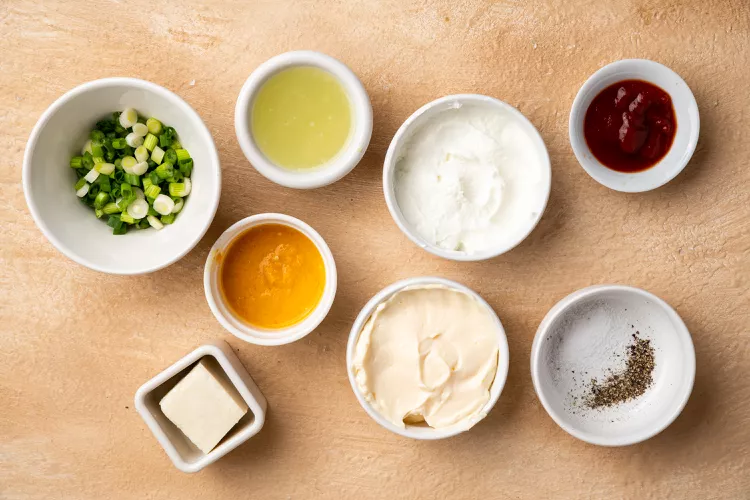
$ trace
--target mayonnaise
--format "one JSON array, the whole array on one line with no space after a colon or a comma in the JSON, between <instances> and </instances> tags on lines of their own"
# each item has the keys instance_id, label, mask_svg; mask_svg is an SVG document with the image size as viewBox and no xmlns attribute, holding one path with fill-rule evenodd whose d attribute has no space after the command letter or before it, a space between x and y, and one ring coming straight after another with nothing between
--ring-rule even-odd
<instances>
[{"instance_id":1,"label":"mayonnaise","mask_svg":"<svg viewBox=\"0 0 750 500\"><path fill-rule=\"evenodd\" d=\"M535 223L545 206L549 189L549 170L525 125L516 114L495 105L468 104L443 111L426 119L414 132L401 149L395 168L394 189L398 206L405 219L421 238L430 244L445 250L472 253L515 246Z\"/></svg>"},{"instance_id":2,"label":"mayonnaise","mask_svg":"<svg viewBox=\"0 0 750 500\"><path fill-rule=\"evenodd\" d=\"M399 427L424 421L433 428L442 428L461 423L468 428L485 416L483 409L490 397L489 391L496 374L498 362L498 323L492 311L469 294L439 285L403 288L378 306L362 330L357 341L352 369L359 389L367 401L387 420Z\"/></svg>"}]
</instances>

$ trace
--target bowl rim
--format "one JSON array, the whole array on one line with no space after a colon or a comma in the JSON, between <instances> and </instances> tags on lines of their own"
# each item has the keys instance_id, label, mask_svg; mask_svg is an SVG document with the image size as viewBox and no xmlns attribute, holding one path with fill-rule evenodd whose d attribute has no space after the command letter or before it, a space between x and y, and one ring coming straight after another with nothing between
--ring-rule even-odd
<instances>
[{"instance_id":1,"label":"bowl rim","mask_svg":"<svg viewBox=\"0 0 750 500\"><path fill-rule=\"evenodd\" d=\"M589 286L575 291L560 300L550 309L541 322L533 340L530 357L530 368L532 381L536 394L549 416L566 432L576 438L591 444L611 447L632 445L646 440L661 432L674 422L686 405L692 392L695 378L696 367L694 347L690 333L681 317L666 301L643 289L627 285L611 284ZM650 428L616 437L605 437L581 430L571 425L555 411L545 393L540 378L540 371L544 363L542 359L542 348L547 342L547 333L557 318L583 300L612 291L623 292L639 295L658 305L669 317L675 327L678 338L685 348L682 353L687 355L686 361L686 375L689 379L683 394L676 393L680 398L666 418Z\"/></svg>"},{"instance_id":2,"label":"bowl rim","mask_svg":"<svg viewBox=\"0 0 750 500\"><path fill-rule=\"evenodd\" d=\"M214 316L224 328L237 337L249 343L266 346L275 346L289 344L306 336L315 330L322 322L330 311L335 298L337 287L337 271L334 258L327 244L320 234L308 224L294 217L278 213L262 213L243 218L226 229L216 241L209 252L204 268L204 292L210 308ZM216 261L216 255L227 249L236 238L252 227L265 224L282 224L300 231L314 243L320 253L324 263L326 278L323 294L313 311L300 322L283 328L266 330L255 327L237 318L227 318L231 313L222 296L220 290L214 291L214 282L221 266ZM222 309L226 309L226 315Z\"/></svg>"},{"instance_id":3,"label":"bowl rim","mask_svg":"<svg viewBox=\"0 0 750 500\"><path fill-rule=\"evenodd\" d=\"M543 216L549 200L552 182L552 168L548 150L540 133L529 119L513 106L497 98L480 94L454 94L441 97L425 104L408 117L399 128L390 143L384 160L383 175L383 190L389 213L401 231L417 246L436 256L455 261L478 261L491 259L510 251L522 243L534 230ZM446 103L454 103L459 106L465 103L496 106L509 112L524 125L541 156L542 166L548 173L543 205L537 215L518 240L509 245L474 253L451 251L440 248L422 239L410 226L401 212L395 195L393 175L397 161L396 152L405 140L417 120L427 112Z\"/></svg>"},{"instance_id":4,"label":"bowl rim","mask_svg":"<svg viewBox=\"0 0 750 500\"><path fill-rule=\"evenodd\" d=\"M43 234L52 245L65 256L77 263L95 271L116 275L139 275L158 271L178 261L193 249L205 235L213 220L218 208L221 192L221 169L218 154L212 135L196 111L183 99L175 93L164 87L149 81L130 77L108 77L83 83L69 90L55 100L42 114L34 126L25 147L22 171L22 182L25 200L34 221ZM128 86L149 91L171 101L181 107L205 137L209 146L207 153L210 155L215 165L215 188L212 194L213 200L210 217L204 227L183 250L164 262L153 266L127 271L123 271L113 267L99 265L81 257L70 249L54 236L41 216L32 195L31 180L32 157L40 134L53 115L70 100L91 90L117 86Z\"/></svg>"},{"instance_id":5,"label":"bowl rim","mask_svg":"<svg viewBox=\"0 0 750 500\"><path fill-rule=\"evenodd\" d=\"M510 365L509 350L506 332L499 317L492 307L476 292L464 285L449 279L433 276L423 276L403 279L395 282L382 289L371 298L360 311L353 324L348 337L346 354L347 374L352 389L358 401L367 414L382 427L394 433L404 437L420 440L434 440L448 438L470 430L474 425L486 417L496 404L500 397L506 383ZM490 397L482 409L484 416L463 424L458 424L442 429L435 429L427 427L419 427L420 431L428 429L424 432L414 432L408 425L403 429L394 425L386 419L366 401L357 384L352 368L355 349L360 332L376 308L395 293L409 287L439 285L466 293L474 298L486 307L492 314L498 327L498 363L495 377L490 388Z\"/></svg>"},{"instance_id":6,"label":"bowl rim","mask_svg":"<svg viewBox=\"0 0 750 500\"><path fill-rule=\"evenodd\" d=\"M342 62L324 53L308 50L299 50L279 54L262 63L249 76L240 90L235 107L234 121L236 137L246 158L259 173L276 184L295 189L312 189L332 184L347 175L361 160L369 144L372 133L372 108L370 99L365 88L354 72ZM267 79L283 70L300 66L313 66L332 74L344 87L351 103L354 122L351 134L345 147L328 164L305 171L295 171L278 166L267 158L254 141L249 121L252 113L252 102Z\"/></svg>"},{"instance_id":7,"label":"bowl rim","mask_svg":"<svg viewBox=\"0 0 750 500\"><path fill-rule=\"evenodd\" d=\"M580 88L571 106L568 123L570 145L578 162L588 175L602 185L616 191L627 193L636 193L654 190L668 183L681 173L689 162L696 148L700 132L700 114L693 92L681 76L669 67L653 60L633 58L615 61L600 68L589 77ZM643 172L653 171L663 165L678 165L671 173L660 180L649 183L632 183L628 185L611 181L598 173L604 169L609 172L616 172L603 165L594 157L584 139L575 133L578 128L578 124L583 122L588 107L583 110L584 100L591 90L599 86L601 81L614 72L625 68L640 73L639 78L654 85L661 86L652 80L656 72L664 73L686 89L684 105L691 118L691 129L678 126L676 136L689 134L687 147L676 163L664 164L663 159ZM624 176L633 176L642 172L630 173L620 173ZM673 100L675 94L663 89ZM584 156L587 151L591 158Z\"/></svg>"}]
</instances>

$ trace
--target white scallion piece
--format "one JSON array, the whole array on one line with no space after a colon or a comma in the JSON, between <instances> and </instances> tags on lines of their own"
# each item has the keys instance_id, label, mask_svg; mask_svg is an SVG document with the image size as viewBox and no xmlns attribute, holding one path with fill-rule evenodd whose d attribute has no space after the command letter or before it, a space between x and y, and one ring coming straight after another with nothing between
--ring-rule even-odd
<instances>
[{"instance_id":1,"label":"white scallion piece","mask_svg":"<svg viewBox=\"0 0 750 500\"><path fill-rule=\"evenodd\" d=\"M89 190L90 184L86 183L86 184L76 191L76 195L80 198L86 196Z\"/></svg>"},{"instance_id":2,"label":"white scallion piece","mask_svg":"<svg viewBox=\"0 0 750 500\"><path fill-rule=\"evenodd\" d=\"M163 225L157 217L152 215L147 215L147 220L152 227L158 230L163 228Z\"/></svg>"},{"instance_id":3,"label":"white scallion piece","mask_svg":"<svg viewBox=\"0 0 750 500\"><path fill-rule=\"evenodd\" d=\"M142 145L144 140L145 139L141 136L140 136L133 132L130 132L126 137L126 142L130 147L135 148Z\"/></svg>"},{"instance_id":4,"label":"white scallion piece","mask_svg":"<svg viewBox=\"0 0 750 500\"><path fill-rule=\"evenodd\" d=\"M132 187L132 191L136 194L136 198L139 199L144 199L145 201L145 194L143 190L141 188L137 187Z\"/></svg>"},{"instance_id":5,"label":"white scallion piece","mask_svg":"<svg viewBox=\"0 0 750 500\"><path fill-rule=\"evenodd\" d=\"M136 165L131 168L133 174L137 175L141 175L145 174L148 169L148 163L144 161L144 162L137 163Z\"/></svg>"},{"instance_id":6,"label":"white scallion piece","mask_svg":"<svg viewBox=\"0 0 750 500\"><path fill-rule=\"evenodd\" d=\"M115 165L112 163L97 163L99 164L95 164L94 169L98 171L101 174L105 175L109 175L113 173L115 169Z\"/></svg>"},{"instance_id":7,"label":"white scallion piece","mask_svg":"<svg viewBox=\"0 0 750 500\"><path fill-rule=\"evenodd\" d=\"M153 203L153 207L155 211L162 215L169 215L172 211L174 207L175 203L170 197L163 194L159 194L155 199Z\"/></svg>"},{"instance_id":8,"label":"white scallion piece","mask_svg":"<svg viewBox=\"0 0 750 500\"><path fill-rule=\"evenodd\" d=\"M83 148L82 147L81 155L84 155L87 151L89 154L93 154L92 151L92 142L89 138L85 144Z\"/></svg>"},{"instance_id":9,"label":"white scallion piece","mask_svg":"<svg viewBox=\"0 0 750 500\"><path fill-rule=\"evenodd\" d=\"M149 206L147 201L144 199L137 199L128 205L127 210L128 215L129 215L135 219L141 219L147 216Z\"/></svg>"},{"instance_id":10,"label":"white scallion piece","mask_svg":"<svg viewBox=\"0 0 750 500\"><path fill-rule=\"evenodd\" d=\"M132 127L132 129L133 133L139 136L144 137L149 133L148 127L145 124L141 123L135 123Z\"/></svg>"},{"instance_id":11,"label":"white scallion piece","mask_svg":"<svg viewBox=\"0 0 750 500\"><path fill-rule=\"evenodd\" d=\"M177 201L175 201L175 205L172 211L173 215L179 213L182 209L184 205L184 199L179 197Z\"/></svg>"},{"instance_id":12,"label":"white scallion piece","mask_svg":"<svg viewBox=\"0 0 750 500\"><path fill-rule=\"evenodd\" d=\"M124 171L129 174L133 174L133 167L138 163L134 157L130 156L125 156L122 160L121 165Z\"/></svg>"},{"instance_id":13,"label":"white scallion piece","mask_svg":"<svg viewBox=\"0 0 750 500\"><path fill-rule=\"evenodd\" d=\"M134 153L135 157L138 162L145 162L149 159L150 155L150 153L146 147L142 145L137 147Z\"/></svg>"},{"instance_id":14,"label":"white scallion piece","mask_svg":"<svg viewBox=\"0 0 750 500\"><path fill-rule=\"evenodd\" d=\"M99 176L100 174L97 170L93 169L92 169L84 176L85 180L90 183L94 182Z\"/></svg>"},{"instance_id":15,"label":"white scallion piece","mask_svg":"<svg viewBox=\"0 0 750 500\"><path fill-rule=\"evenodd\" d=\"M119 119L120 124L122 127L127 129L132 127L136 122L137 124L138 116L136 110L132 108L127 108L120 114Z\"/></svg>"}]
</instances>

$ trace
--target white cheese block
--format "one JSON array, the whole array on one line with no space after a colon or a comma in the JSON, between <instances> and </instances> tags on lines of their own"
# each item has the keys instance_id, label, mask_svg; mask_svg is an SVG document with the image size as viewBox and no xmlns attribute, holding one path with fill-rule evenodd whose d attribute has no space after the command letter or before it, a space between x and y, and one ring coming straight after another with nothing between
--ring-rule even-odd
<instances>
[{"instance_id":1,"label":"white cheese block","mask_svg":"<svg viewBox=\"0 0 750 500\"><path fill-rule=\"evenodd\" d=\"M248 406L223 372L217 363L204 358L160 400L160 406L163 413L173 423L204 453L210 452L232 428L248 412Z\"/></svg>"}]
</instances>

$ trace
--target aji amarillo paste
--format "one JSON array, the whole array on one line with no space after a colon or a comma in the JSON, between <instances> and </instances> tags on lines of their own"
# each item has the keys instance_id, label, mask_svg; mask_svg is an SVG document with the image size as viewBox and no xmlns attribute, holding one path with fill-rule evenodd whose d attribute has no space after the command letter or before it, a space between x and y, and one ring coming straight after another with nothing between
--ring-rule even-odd
<instances>
[{"instance_id":1,"label":"aji amarillo paste","mask_svg":"<svg viewBox=\"0 0 750 500\"><path fill-rule=\"evenodd\" d=\"M313 311L322 297L326 279L323 259L315 244L299 230L282 224L263 224L251 228L237 237L227 250L220 271L220 287L227 303L239 318L256 327L271 329L280 329L299 323Z\"/></svg>"}]
</instances>

